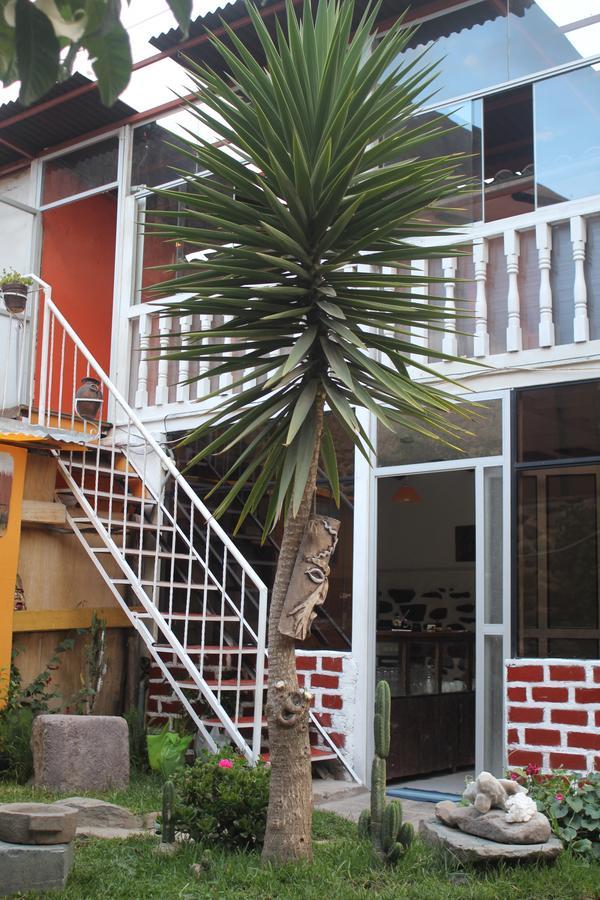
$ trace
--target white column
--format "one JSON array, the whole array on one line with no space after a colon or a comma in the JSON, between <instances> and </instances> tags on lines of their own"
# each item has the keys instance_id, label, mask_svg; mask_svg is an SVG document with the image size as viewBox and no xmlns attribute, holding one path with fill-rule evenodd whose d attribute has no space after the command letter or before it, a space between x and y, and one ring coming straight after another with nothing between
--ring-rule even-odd
<instances>
[{"instance_id":1,"label":"white column","mask_svg":"<svg viewBox=\"0 0 600 900\"><path fill-rule=\"evenodd\" d=\"M552 242L552 234L550 225L544 223L536 225L536 243L538 254L538 264L540 272L539 307L540 316L539 325L539 347L552 347L555 343L555 332L553 320L552 293L550 277Z\"/></svg>"},{"instance_id":2,"label":"white column","mask_svg":"<svg viewBox=\"0 0 600 900\"><path fill-rule=\"evenodd\" d=\"M511 230L504 233L504 248L508 281L507 308L508 315L507 336L507 351L513 352L522 350L522 336L519 293L518 284L520 244L518 232Z\"/></svg>"},{"instance_id":3,"label":"white column","mask_svg":"<svg viewBox=\"0 0 600 900\"><path fill-rule=\"evenodd\" d=\"M582 216L575 216L570 221L570 230L575 270L574 285L574 342L585 342L589 340L589 326L587 296L587 290L584 267L586 248L586 223Z\"/></svg>"},{"instance_id":4,"label":"white column","mask_svg":"<svg viewBox=\"0 0 600 900\"><path fill-rule=\"evenodd\" d=\"M489 256L488 245L486 238L479 238L474 241L473 246L474 276L476 285L474 352L474 357L484 357L490 354L490 344L488 328L487 307L487 268Z\"/></svg>"},{"instance_id":5,"label":"white column","mask_svg":"<svg viewBox=\"0 0 600 900\"><path fill-rule=\"evenodd\" d=\"M457 322L455 316L456 311L455 292L455 282L457 267L457 258L443 258L442 263L443 275L446 280L445 285L445 297L446 295L445 308L449 316L446 320L444 328L452 330L444 332L442 343L442 348L443 352L456 357L458 350L456 328Z\"/></svg>"},{"instance_id":6,"label":"white column","mask_svg":"<svg viewBox=\"0 0 600 900\"><path fill-rule=\"evenodd\" d=\"M186 402L190 396L190 385L185 383L189 376L189 367L190 369L189 359L182 359L179 361L177 393L176 398L178 402ZM187 350L189 343L189 334L192 328L192 315L182 317L179 321L180 322L181 340L181 346L183 350Z\"/></svg>"},{"instance_id":7,"label":"white column","mask_svg":"<svg viewBox=\"0 0 600 900\"><path fill-rule=\"evenodd\" d=\"M201 331L211 330L213 319L212 315L206 314L202 314L200 317L200 325ZM202 397L210 392L209 378L203 378L198 383L198 398ZM209 371L210 365L205 361L201 361L199 365L198 375L202 375Z\"/></svg>"},{"instance_id":8,"label":"white column","mask_svg":"<svg viewBox=\"0 0 600 900\"><path fill-rule=\"evenodd\" d=\"M148 357L151 329L151 317L149 313L145 311L140 314L139 321L139 354L133 352L132 357L132 367L135 368L135 362L136 356L138 361L137 366L137 385L135 395L135 408L144 408L148 406L148 373L149 369L148 364Z\"/></svg>"},{"instance_id":9,"label":"white column","mask_svg":"<svg viewBox=\"0 0 600 900\"><path fill-rule=\"evenodd\" d=\"M170 316L159 316L159 323L160 347L161 357L158 362L158 374L155 401L156 405L163 405L168 403L168 393L169 389L168 380L169 360L163 358L163 354L168 351L171 333L172 324L172 320Z\"/></svg>"}]
</instances>

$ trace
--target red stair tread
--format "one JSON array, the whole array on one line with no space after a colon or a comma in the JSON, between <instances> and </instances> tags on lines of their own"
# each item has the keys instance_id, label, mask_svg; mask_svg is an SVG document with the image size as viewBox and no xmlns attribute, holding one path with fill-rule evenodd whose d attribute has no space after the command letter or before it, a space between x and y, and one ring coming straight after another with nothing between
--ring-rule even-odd
<instances>
[{"instance_id":1,"label":"red stair tread","mask_svg":"<svg viewBox=\"0 0 600 900\"><path fill-rule=\"evenodd\" d=\"M203 647L200 645L191 645L184 648L188 654L198 655L203 652L207 655L213 655L233 653L252 654L256 654L259 649L255 646L250 646L206 645ZM157 645L153 648L159 652L174 652L170 645Z\"/></svg>"},{"instance_id":2,"label":"red stair tread","mask_svg":"<svg viewBox=\"0 0 600 900\"><path fill-rule=\"evenodd\" d=\"M337 759L337 755L331 750L322 750L311 746L311 762L317 762L322 760ZM270 759L270 754L267 752L260 755L261 759L267 763Z\"/></svg>"},{"instance_id":3,"label":"red stair tread","mask_svg":"<svg viewBox=\"0 0 600 900\"><path fill-rule=\"evenodd\" d=\"M216 680L206 680L206 686L218 689L219 685L223 689L237 689L238 686L243 689L250 689L256 687L256 681L253 679L241 679L238 683L237 679L222 679L220 683ZM178 681L177 683L180 688L194 688L199 690L198 686L191 680L189 681ZM266 678L264 684L266 690Z\"/></svg>"}]
</instances>

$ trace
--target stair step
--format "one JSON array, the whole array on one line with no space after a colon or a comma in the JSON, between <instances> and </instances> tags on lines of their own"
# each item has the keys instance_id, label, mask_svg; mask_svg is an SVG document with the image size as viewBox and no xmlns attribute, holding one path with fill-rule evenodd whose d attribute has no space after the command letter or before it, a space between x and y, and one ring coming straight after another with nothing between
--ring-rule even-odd
<instances>
[{"instance_id":1,"label":"stair step","mask_svg":"<svg viewBox=\"0 0 600 900\"><path fill-rule=\"evenodd\" d=\"M157 551L150 549L142 549L141 551L135 547L126 547L124 548L119 546L119 552L124 555L143 556L150 558L155 558L183 560L189 561L189 554L179 553L172 553L169 551ZM111 549L104 547L90 547L91 552L95 554L111 553Z\"/></svg>"},{"instance_id":2,"label":"stair step","mask_svg":"<svg viewBox=\"0 0 600 900\"><path fill-rule=\"evenodd\" d=\"M140 529L142 527L149 533L153 533L157 531L158 527L156 523L148 522L144 521L143 523L129 520L110 518L102 516L94 515L94 517L75 517L71 520L77 524L93 524L93 520L105 525L110 525L113 530L121 530L124 528ZM160 533L166 532L170 533L174 531L174 527L160 524Z\"/></svg>"},{"instance_id":3,"label":"stair step","mask_svg":"<svg viewBox=\"0 0 600 900\"><path fill-rule=\"evenodd\" d=\"M255 646L250 646L204 645L204 648L200 645L189 645L184 648L189 655L199 655L203 654L208 655L225 654L230 653L235 654L239 653L244 654L256 654L259 649ZM155 645L154 649L158 652L164 652L173 653L173 648L168 645Z\"/></svg>"},{"instance_id":4,"label":"stair step","mask_svg":"<svg viewBox=\"0 0 600 900\"><path fill-rule=\"evenodd\" d=\"M189 588L192 590L201 590L216 591L220 589L215 585L200 583L199 584L173 583L164 580L156 581L152 579L142 579L138 581L142 586L146 586L164 588L172 588L175 590L186 590ZM121 579L111 578L112 583L118 585L127 585L132 583L129 579Z\"/></svg>"},{"instance_id":5,"label":"stair step","mask_svg":"<svg viewBox=\"0 0 600 900\"><path fill-rule=\"evenodd\" d=\"M311 756L311 762L318 762L328 760L333 760L338 758L337 754L332 750L323 750L311 746L310 750ZM260 758L265 762L270 762L270 755L268 752L260 755Z\"/></svg>"},{"instance_id":6,"label":"stair step","mask_svg":"<svg viewBox=\"0 0 600 900\"><path fill-rule=\"evenodd\" d=\"M143 504L146 506L156 506L157 501L152 497L147 497L143 498L132 494L119 494L114 492L98 491L91 487L87 488L79 486L79 490L86 496L96 497L104 499L112 499L114 501L131 503L136 504ZM72 489L68 488L59 488L54 492L59 495L68 495L74 497L75 495Z\"/></svg>"},{"instance_id":7,"label":"stair step","mask_svg":"<svg viewBox=\"0 0 600 900\"><path fill-rule=\"evenodd\" d=\"M159 611L165 620L170 621L185 621L186 619L190 621L230 622L240 623L240 618L237 616L222 616L218 614L208 613L184 613L174 612L170 614L167 612ZM131 612L141 618L151 618L150 614L145 611L143 607L132 607Z\"/></svg>"},{"instance_id":8,"label":"stair step","mask_svg":"<svg viewBox=\"0 0 600 900\"><path fill-rule=\"evenodd\" d=\"M250 728L254 726L254 716L243 716L233 721L237 728L240 729ZM214 727L221 728L225 727L219 718L213 718L202 720L204 725ZM267 723L266 717L261 720L261 726L265 727Z\"/></svg>"},{"instance_id":9,"label":"stair step","mask_svg":"<svg viewBox=\"0 0 600 900\"><path fill-rule=\"evenodd\" d=\"M214 689L218 689L219 687L223 690L250 690L256 688L256 681L252 679L241 679L238 683L238 679L222 679L220 683L217 679L206 680L206 685ZM178 681L177 683L180 688L188 688L200 690L194 681ZM267 686L267 682L265 678L263 689L266 690Z\"/></svg>"},{"instance_id":10,"label":"stair step","mask_svg":"<svg viewBox=\"0 0 600 900\"><path fill-rule=\"evenodd\" d=\"M128 476L129 480L141 481L140 476L131 467L128 472L124 470L105 466L87 465L75 461L67 466L68 471L74 470L83 471L89 474L95 474L97 471L99 474L110 475L124 479Z\"/></svg>"}]
</instances>

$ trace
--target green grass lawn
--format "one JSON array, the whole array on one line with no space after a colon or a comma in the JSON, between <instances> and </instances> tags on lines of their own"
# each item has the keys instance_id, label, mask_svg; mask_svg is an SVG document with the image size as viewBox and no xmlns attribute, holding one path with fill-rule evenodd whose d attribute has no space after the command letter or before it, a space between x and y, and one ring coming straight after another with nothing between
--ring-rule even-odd
<instances>
[{"instance_id":1,"label":"green grass lawn","mask_svg":"<svg viewBox=\"0 0 600 900\"><path fill-rule=\"evenodd\" d=\"M256 854L235 854L211 851L200 881L190 875L190 865L205 859L205 851L195 846L184 846L174 858L155 856L156 837L136 838L125 841L82 840L77 842L74 866L65 891L48 893L44 896L66 900L136 900L183 898L247 898L251 900L338 900L374 897L392 899L405 897L432 900L467 898L471 900L502 900L516 898L531 900L600 900L600 865L587 863L565 853L555 865L500 866L483 869L468 868L447 862L417 841L400 864L392 870L372 865L369 845L358 842L354 825L333 814L316 811L314 817L314 863L275 868L262 866ZM114 792L102 796L138 812L159 808L160 782L152 778L137 778L128 792ZM0 802L30 799L49 800L57 797L28 787L18 787L0 783Z\"/></svg>"}]
</instances>

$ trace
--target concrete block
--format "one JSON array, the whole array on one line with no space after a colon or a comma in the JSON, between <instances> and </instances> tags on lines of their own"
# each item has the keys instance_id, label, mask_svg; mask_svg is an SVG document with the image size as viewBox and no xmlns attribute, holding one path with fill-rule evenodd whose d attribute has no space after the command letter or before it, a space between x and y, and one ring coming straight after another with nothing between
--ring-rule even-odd
<instances>
[{"instance_id":1,"label":"concrete block","mask_svg":"<svg viewBox=\"0 0 600 900\"><path fill-rule=\"evenodd\" d=\"M22 894L31 891L46 891L64 888L73 862L73 843L46 846L14 844L0 841L0 896L8 896L15 893Z\"/></svg>"},{"instance_id":2,"label":"concrete block","mask_svg":"<svg viewBox=\"0 0 600 900\"><path fill-rule=\"evenodd\" d=\"M114 788L126 788L129 783L129 748L128 727L124 718L108 716L74 716L58 715L39 715L33 722L32 743L35 785L57 791L104 791Z\"/></svg>"},{"instance_id":3,"label":"concrete block","mask_svg":"<svg viewBox=\"0 0 600 900\"><path fill-rule=\"evenodd\" d=\"M10 843L21 844L49 845L70 843L74 839L77 825L77 811L60 803L50 804L31 802L27 803L0 804L0 840Z\"/></svg>"}]
</instances>

